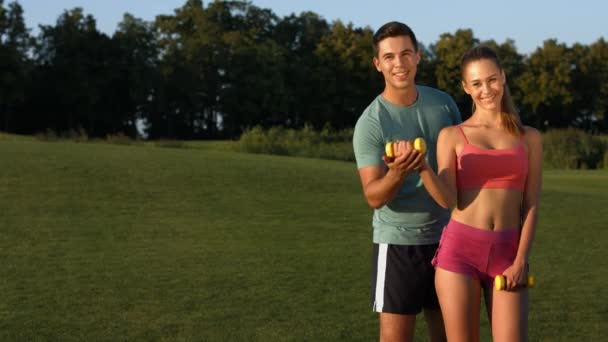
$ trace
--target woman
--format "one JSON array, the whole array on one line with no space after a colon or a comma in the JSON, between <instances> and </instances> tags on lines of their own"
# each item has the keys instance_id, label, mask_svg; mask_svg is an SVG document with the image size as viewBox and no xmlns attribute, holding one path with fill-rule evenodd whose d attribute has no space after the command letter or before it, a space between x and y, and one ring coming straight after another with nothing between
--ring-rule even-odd
<instances>
[{"instance_id":1,"label":"woman","mask_svg":"<svg viewBox=\"0 0 608 342\"><path fill-rule=\"evenodd\" d=\"M420 169L420 175L429 193L442 207L453 208L450 221L444 230L433 264L436 268L435 283L449 341L479 341L481 288L483 288L494 341L527 341L528 291L523 285L527 279L528 258L536 227L542 170L542 141L538 131L530 127L522 126L509 93L504 72L494 51L487 47L480 46L472 49L463 56L461 64L462 86L474 103L472 116L460 125L444 128L439 134L437 146L438 171L436 175L423 160ZM504 275L506 279L506 290L501 292L492 287L495 275ZM408 150L412 148L410 143L400 142L399 150Z\"/></svg>"}]
</instances>

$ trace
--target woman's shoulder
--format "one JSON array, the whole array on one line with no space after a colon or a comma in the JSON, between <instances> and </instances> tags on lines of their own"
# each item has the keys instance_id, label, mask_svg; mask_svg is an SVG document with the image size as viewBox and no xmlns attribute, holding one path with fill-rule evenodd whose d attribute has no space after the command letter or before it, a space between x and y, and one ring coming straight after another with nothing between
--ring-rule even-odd
<instances>
[{"instance_id":1,"label":"woman's shoulder","mask_svg":"<svg viewBox=\"0 0 608 342\"><path fill-rule=\"evenodd\" d=\"M441 129L440 134L442 133L445 134L452 134L457 133L458 130L460 125L463 125L461 124L457 125L447 126Z\"/></svg>"},{"instance_id":2,"label":"woman's shoulder","mask_svg":"<svg viewBox=\"0 0 608 342\"><path fill-rule=\"evenodd\" d=\"M540 131L539 132L536 128L529 126L523 126L524 130L524 136L528 141L528 139L539 140L539 142L542 138Z\"/></svg>"},{"instance_id":3,"label":"woman's shoulder","mask_svg":"<svg viewBox=\"0 0 608 342\"><path fill-rule=\"evenodd\" d=\"M445 141L452 141L459 137L460 135L459 128L460 130L459 125L455 125L451 126L447 126L442 129L439 133L439 138L437 139L441 139Z\"/></svg>"},{"instance_id":4,"label":"woman's shoulder","mask_svg":"<svg viewBox=\"0 0 608 342\"><path fill-rule=\"evenodd\" d=\"M523 139L524 139L526 144L529 148L532 147L542 148L542 135L539 130L533 127L529 126L523 126L524 130Z\"/></svg>"}]
</instances>

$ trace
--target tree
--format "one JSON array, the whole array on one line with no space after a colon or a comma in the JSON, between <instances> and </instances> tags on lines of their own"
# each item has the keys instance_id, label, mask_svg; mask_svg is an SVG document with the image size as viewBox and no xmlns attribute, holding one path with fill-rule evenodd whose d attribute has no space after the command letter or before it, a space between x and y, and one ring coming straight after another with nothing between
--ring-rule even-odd
<instances>
[{"instance_id":1,"label":"tree","mask_svg":"<svg viewBox=\"0 0 608 342\"><path fill-rule=\"evenodd\" d=\"M330 33L322 37L314 53L319 60L320 64L319 72L321 77L322 92L319 96L320 103L324 105L312 123L319 128L328 123L337 128L349 127L354 126L357 119L366 106L381 89L382 83L372 64L373 56L371 45L373 33L370 28L360 29L355 29L351 23L345 25L339 21L335 21Z\"/></svg>"},{"instance_id":2,"label":"tree","mask_svg":"<svg viewBox=\"0 0 608 342\"><path fill-rule=\"evenodd\" d=\"M155 23L159 31L162 59L160 68L164 81L161 106L163 115L150 118L152 137L170 136L216 138L222 135L230 137L238 136L244 127L261 123L282 111L285 106L284 96L283 75L280 70L283 66L284 53L273 38L276 17L270 10L262 9L243 1L214 1L205 9L201 1L189 0L171 16L159 16ZM272 118L269 122L280 121ZM165 121L167 129L162 129Z\"/></svg>"},{"instance_id":3,"label":"tree","mask_svg":"<svg viewBox=\"0 0 608 342\"><path fill-rule=\"evenodd\" d=\"M294 127L303 127L305 123L312 123L323 106L320 102L324 87L319 72L322 65L315 51L322 38L330 32L329 24L317 14L312 12L303 12L298 15L292 14L278 21L275 30L274 39L284 51L286 62L282 66L281 74L289 76L285 78L285 88L286 104L284 125Z\"/></svg>"},{"instance_id":4,"label":"tree","mask_svg":"<svg viewBox=\"0 0 608 342\"><path fill-rule=\"evenodd\" d=\"M437 58L432 48L433 47L428 48L422 43L418 41L418 48L421 58L417 68L416 79L416 84L418 84L433 87L437 87L436 76L437 62Z\"/></svg>"},{"instance_id":5,"label":"tree","mask_svg":"<svg viewBox=\"0 0 608 342\"><path fill-rule=\"evenodd\" d=\"M587 130L596 130L608 128L608 45L602 38L589 46L578 44L574 44L572 51L575 66L572 71L572 79L573 103L572 108L575 113L575 118L573 124Z\"/></svg>"},{"instance_id":6,"label":"tree","mask_svg":"<svg viewBox=\"0 0 608 342\"><path fill-rule=\"evenodd\" d=\"M25 89L31 66L27 56L32 46L33 42L25 25L23 14L23 10L20 4L16 2L9 3L8 12L3 5L3 0L0 0L0 59L1 63L0 72L0 130L16 132L25 132L27 123L20 119L17 113L18 108L22 106L25 100Z\"/></svg>"},{"instance_id":7,"label":"tree","mask_svg":"<svg viewBox=\"0 0 608 342\"><path fill-rule=\"evenodd\" d=\"M441 35L439 41L431 47L436 57L436 67L435 74L438 88L452 95L460 110L464 119L471 115L471 101L469 96L465 94L462 88L460 64L463 54L471 48L479 43L478 39L474 38L472 30L468 29L464 30L459 30L454 34L445 33Z\"/></svg>"},{"instance_id":8,"label":"tree","mask_svg":"<svg viewBox=\"0 0 608 342\"><path fill-rule=\"evenodd\" d=\"M59 133L84 130L88 136L102 137L111 132L120 130L124 119L116 116L103 92L112 87L112 60L116 52L109 37L97 31L95 19L89 15L84 15L81 8L75 8L63 13L58 19L55 26L41 26L41 31L34 57L37 64L29 92L30 99L33 101L29 108L38 129L49 128Z\"/></svg>"},{"instance_id":9,"label":"tree","mask_svg":"<svg viewBox=\"0 0 608 342\"><path fill-rule=\"evenodd\" d=\"M518 82L515 80L519 80L524 71L524 55L518 53L514 41L508 38L504 43L499 44L492 40L485 41L480 43L481 45L485 45L495 50L498 56L500 62L505 72L508 86L515 104L518 108L521 116L527 118L529 115L529 111L522 102L523 94ZM521 120L526 124L526 120Z\"/></svg>"},{"instance_id":10,"label":"tree","mask_svg":"<svg viewBox=\"0 0 608 342\"><path fill-rule=\"evenodd\" d=\"M192 138L197 126L202 131L206 131L205 122L212 121L209 130L213 130L216 126L212 118L207 118L205 113L213 110L214 98L217 93L212 87L217 76L214 72L213 55L213 48L216 30L206 21L202 1L189 0L182 7L175 10L174 15L165 15L157 16L154 26L159 35L159 45L161 58L159 69L163 85L155 91L154 100L155 109L147 113L147 133L150 138L172 137Z\"/></svg>"},{"instance_id":11,"label":"tree","mask_svg":"<svg viewBox=\"0 0 608 342\"><path fill-rule=\"evenodd\" d=\"M529 115L523 115L524 119L531 122L536 127L540 129L551 127L566 127L574 119L570 112L574 97L571 87L571 75L575 65L570 52L566 46L552 39L545 41L542 48L538 48L525 61L525 70L516 82L523 94L521 101L524 105L530 106L531 111Z\"/></svg>"},{"instance_id":12,"label":"tree","mask_svg":"<svg viewBox=\"0 0 608 342\"><path fill-rule=\"evenodd\" d=\"M372 65L372 30L337 21L330 24L316 13L304 12L279 18L271 10L257 7L249 1L212 1L204 8L202 0L188 0L170 15L160 15L152 22L145 22L127 13L111 38L97 30L95 19L80 8L64 11L53 25L41 26L37 39L31 38L23 20L23 10L16 1L4 7L4 0L0 1L0 129L25 134L51 130L61 135L80 130L93 138L123 132L135 138L137 131L136 122L145 122L145 134L150 138L203 139L237 138L244 128L260 125L267 128L276 125L300 128L310 123L315 128L330 126L337 128L351 127L372 98L382 90L383 81ZM528 57L519 54L512 39L500 44L492 40L481 42L496 49L507 76L508 84L523 121L539 128L575 125L591 130L608 129L608 46L603 38L589 46L576 44L570 48L551 39ZM419 42L421 61L417 74L417 83L440 88L453 96L465 118L470 114L471 100L462 90L460 65L462 54L480 43L469 29L443 34L437 42L426 47Z\"/></svg>"},{"instance_id":13,"label":"tree","mask_svg":"<svg viewBox=\"0 0 608 342\"><path fill-rule=\"evenodd\" d=\"M269 10L261 9L248 3L232 3L232 20L238 24L226 30L222 36L222 43L228 52L221 60L220 66L222 71L219 103L223 119L223 125L224 133L231 137L239 136L244 128L259 125L265 126L284 125L288 119L287 112L289 98L285 80L286 76L282 71L287 63L287 51L277 43L274 37L275 29L278 18Z\"/></svg>"},{"instance_id":14,"label":"tree","mask_svg":"<svg viewBox=\"0 0 608 342\"><path fill-rule=\"evenodd\" d=\"M156 90L160 88L160 76L158 72L159 58L159 51L157 37L152 24L134 17L127 13L123 18L112 38L113 43L119 51L113 66L114 73L113 82L114 86L107 93L112 96L113 111L118 112L123 119L122 125L127 134L134 137L138 134L136 124L138 120L146 121L151 112L157 110L154 105Z\"/></svg>"}]
</instances>

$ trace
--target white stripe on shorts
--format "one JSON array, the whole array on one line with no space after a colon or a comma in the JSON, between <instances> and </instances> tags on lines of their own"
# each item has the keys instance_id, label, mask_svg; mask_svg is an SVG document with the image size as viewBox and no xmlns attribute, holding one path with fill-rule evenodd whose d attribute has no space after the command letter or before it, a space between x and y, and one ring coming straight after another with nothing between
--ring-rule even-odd
<instances>
[{"instance_id":1,"label":"white stripe on shorts","mask_svg":"<svg viewBox=\"0 0 608 342\"><path fill-rule=\"evenodd\" d=\"M384 292L386 268L388 244L379 244L378 256L377 263L377 274L375 294L374 311L377 312L382 312L384 301Z\"/></svg>"}]
</instances>

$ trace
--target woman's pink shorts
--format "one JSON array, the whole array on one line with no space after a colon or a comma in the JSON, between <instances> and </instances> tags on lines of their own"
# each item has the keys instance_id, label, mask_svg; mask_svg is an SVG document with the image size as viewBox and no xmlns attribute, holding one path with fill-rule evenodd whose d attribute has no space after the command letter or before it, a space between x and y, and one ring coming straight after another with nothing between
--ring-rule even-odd
<instances>
[{"instance_id":1,"label":"woman's pink shorts","mask_svg":"<svg viewBox=\"0 0 608 342\"><path fill-rule=\"evenodd\" d=\"M452 220L450 221L443 231L439 246L433 259L432 264L445 270L466 275L481 281L484 286L491 286L495 276L500 274L513 263L517 252L520 234L520 229L501 231L492 231L480 229Z\"/></svg>"}]
</instances>

